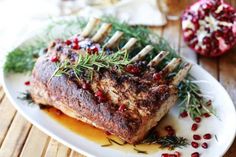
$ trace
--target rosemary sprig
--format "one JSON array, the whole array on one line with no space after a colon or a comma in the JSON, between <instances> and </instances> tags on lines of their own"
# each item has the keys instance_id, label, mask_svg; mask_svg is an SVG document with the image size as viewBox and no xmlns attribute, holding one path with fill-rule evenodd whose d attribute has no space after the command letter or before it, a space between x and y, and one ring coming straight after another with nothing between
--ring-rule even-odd
<instances>
[{"instance_id":1,"label":"rosemary sprig","mask_svg":"<svg viewBox=\"0 0 236 157\"><path fill-rule=\"evenodd\" d=\"M115 68L119 71L122 71L123 67L124 66L128 64L130 62L128 58L127 52L126 50L122 50L115 53L109 54L111 55L106 55L105 52L101 52L97 54L91 55L88 54L88 53L84 56L80 54L78 54L78 58L77 61L72 63L68 61L63 61L65 62L60 63L58 67L52 76L60 76L63 74L70 75L72 71L74 75L78 78L84 72L86 72L88 78L92 79L94 73L100 71L100 69L104 68L106 69Z\"/></svg>"},{"instance_id":2,"label":"rosemary sprig","mask_svg":"<svg viewBox=\"0 0 236 157\"><path fill-rule=\"evenodd\" d=\"M188 145L188 140L186 138L182 137L174 136L176 135L170 136L157 136L156 134L152 133L141 143L154 144L159 144L160 146L160 148L167 148L172 150L178 147L179 148L180 148L184 147Z\"/></svg>"}]
</instances>

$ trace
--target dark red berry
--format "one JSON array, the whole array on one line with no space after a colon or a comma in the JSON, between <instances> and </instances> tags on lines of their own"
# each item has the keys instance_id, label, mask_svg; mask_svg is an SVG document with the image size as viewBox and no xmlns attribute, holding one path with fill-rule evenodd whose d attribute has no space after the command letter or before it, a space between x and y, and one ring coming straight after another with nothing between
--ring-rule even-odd
<instances>
[{"instance_id":1,"label":"dark red berry","mask_svg":"<svg viewBox=\"0 0 236 157\"><path fill-rule=\"evenodd\" d=\"M195 152L191 154L191 157L200 157L200 154L197 152Z\"/></svg>"},{"instance_id":2,"label":"dark red berry","mask_svg":"<svg viewBox=\"0 0 236 157\"><path fill-rule=\"evenodd\" d=\"M169 157L169 154L165 153L164 153L160 156L163 157Z\"/></svg>"},{"instance_id":3,"label":"dark red berry","mask_svg":"<svg viewBox=\"0 0 236 157\"><path fill-rule=\"evenodd\" d=\"M86 83L83 83L82 86L82 88L86 90L90 89L90 84Z\"/></svg>"},{"instance_id":4,"label":"dark red berry","mask_svg":"<svg viewBox=\"0 0 236 157\"><path fill-rule=\"evenodd\" d=\"M26 81L24 84L27 86L31 85L30 84L30 81Z\"/></svg>"},{"instance_id":5,"label":"dark red berry","mask_svg":"<svg viewBox=\"0 0 236 157\"><path fill-rule=\"evenodd\" d=\"M72 41L76 44L78 44L79 41L78 38L76 38Z\"/></svg>"},{"instance_id":6,"label":"dark red berry","mask_svg":"<svg viewBox=\"0 0 236 157\"><path fill-rule=\"evenodd\" d=\"M60 60L56 57L58 56L53 56L52 58L51 56L51 61L54 62L58 62Z\"/></svg>"},{"instance_id":7,"label":"dark red berry","mask_svg":"<svg viewBox=\"0 0 236 157\"><path fill-rule=\"evenodd\" d=\"M203 147L201 148L207 149L208 148L208 144L205 142L204 143L203 142L201 146Z\"/></svg>"},{"instance_id":8,"label":"dark red berry","mask_svg":"<svg viewBox=\"0 0 236 157\"><path fill-rule=\"evenodd\" d=\"M100 90L98 90L95 94L95 96L100 97L98 96L103 96L103 92Z\"/></svg>"},{"instance_id":9,"label":"dark red berry","mask_svg":"<svg viewBox=\"0 0 236 157\"><path fill-rule=\"evenodd\" d=\"M195 119L194 117L194 121L197 123L200 123L201 122L201 118L200 117L196 117Z\"/></svg>"},{"instance_id":10,"label":"dark red berry","mask_svg":"<svg viewBox=\"0 0 236 157\"><path fill-rule=\"evenodd\" d=\"M133 74L139 74L140 72L140 70L137 66L130 64L126 66L125 70L130 73Z\"/></svg>"},{"instance_id":11,"label":"dark red berry","mask_svg":"<svg viewBox=\"0 0 236 157\"><path fill-rule=\"evenodd\" d=\"M184 112L180 113L180 117L184 118L188 116L188 115L187 111L182 111Z\"/></svg>"},{"instance_id":12,"label":"dark red berry","mask_svg":"<svg viewBox=\"0 0 236 157\"><path fill-rule=\"evenodd\" d=\"M193 139L196 140L201 140L201 136L199 135L195 135L197 134L193 135Z\"/></svg>"},{"instance_id":13,"label":"dark red berry","mask_svg":"<svg viewBox=\"0 0 236 157\"><path fill-rule=\"evenodd\" d=\"M153 76L154 80L157 80L158 81L162 79L162 75L159 73L154 73Z\"/></svg>"},{"instance_id":14,"label":"dark red berry","mask_svg":"<svg viewBox=\"0 0 236 157\"><path fill-rule=\"evenodd\" d=\"M73 44L72 48L76 50L79 50L80 48L81 47L77 44Z\"/></svg>"},{"instance_id":15,"label":"dark red berry","mask_svg":"<svg viewBox=\"0 0 236 157\"><path fill-rule=\"evenodd\" d=\"M177 157L177 155L173 154L169 154L169 156L167 157Z\"/></svg>"},{"instance_id":16,"label":"dark red berry","mask_svg":"<svg viewBox=\"0 0 236 157\"><path fill-rule=\"evenodd\" d=\"M191 125L193 126L191 127L192 131L196 131L198 128L198 124L195 123Z\"/></svg>"},{"instance_id":17,"label":"dark red berry","mask_svg":"<svg viewBox=\"0 0 236 157\"><path fill-rule=\"evenodd\" d=\"M66 42L66 45L71 45L72 44L71 40L66 40L65 44Z\"/></svg>"},{"instance_id":18,"label":"dark red berry","mask_svg":"<svg viewBox=\"0 0 236 157\"><path fill-rule=\"evenodd\" d=\"M191 142L192 147L194 148L198 148L199 146L200 145L196 142Z\"/></svg>"},{"instance_id":19,"label":"dark red berry","mask_svg":"<svg viewBox=\"0 0 236 157\"><path fill-rule=\"evenodd\" d=\"M208 133L204 135L203 138L206 139L211 139L211 134Z\"/></svg>"},{"instance_id":20,"label":"dark red berry","mask_svg":"<svg viewBox=\"0 0 236 157\"><path fill-rule=\"evenodd\" d=\"M121 104L118 109L120 111L124 111L126 108L127 107L123 104Z\"/></svg>"},{"instance_id":21,"label":"dark red berry","mask_svg":"<svg viewBox=\"0 0 236 157\"><path fill-rule=\"evenodd\" d=\"M98 96L97 99L99 103L104 102L107 100L105 96Z\"/></svg>"},{"instance_id":22,"label":"dark red berry","mask_svg":"<svg viewBox=\"0 0 236 157\"><path fill-rule=\"evenodd\" d=\"M209 113L205 113L202 115L206 118L210 117L211 115Z\"/></svg>"},{"instance_id":23,"label":"dark red berry","mask_svg":"<svg viewBox=\"0 0 236 157\"><path fill-rule=\"evenodd\" d=\"M174 152L174 153L177 157L181 157L181 153L177 151Z\"/></svg>"}]
</instances>

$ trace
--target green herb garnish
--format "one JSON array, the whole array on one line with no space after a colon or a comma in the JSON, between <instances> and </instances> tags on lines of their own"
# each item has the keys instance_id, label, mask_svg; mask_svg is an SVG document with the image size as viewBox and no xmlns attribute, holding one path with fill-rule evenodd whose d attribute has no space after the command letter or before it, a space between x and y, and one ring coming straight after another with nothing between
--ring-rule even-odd
<instances>
[{"instance_id":1,"label":"green herb garnish","mask_svg":"<svg viewBox=\"0 0 236 157\"><path fill-rule=\"evenodd\" d=\"M148 154L147 151L136 149L138 148L133 148L137 153L146 154Z\"/></svg>"}]
</instances>

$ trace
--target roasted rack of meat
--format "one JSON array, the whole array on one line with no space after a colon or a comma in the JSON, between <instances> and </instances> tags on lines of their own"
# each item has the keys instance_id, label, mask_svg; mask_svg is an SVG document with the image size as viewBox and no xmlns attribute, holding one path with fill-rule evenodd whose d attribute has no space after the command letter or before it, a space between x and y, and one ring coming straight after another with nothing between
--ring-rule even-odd
<instances>
[{"instance_id":1,"label":"roasted rack of meat","mask_svg":"<svg viewBox=\"0 0 236 157\"><path fill-rule=\"evenodd\" d=\"M97 55L101 49L100 45L107 36L112 25L108 23L103 23L99 29L94 33L94 29L100 20L92 17L80 35L74 35L71 39L65 41L57 40L51 43L47 50L46 54L42 55L37 61L32 74L32 84L30 92L34 101L39 104L53 106L69 116L77 119L101 129L117 136L129 143L137 143L143 140L148 133L161 119L176 102L178 97L178 92L177 85L184 79L191 67L191 64L185 64L182 69L177 72L175 76L168 78L167 76L175 70L182 62L180 58L173 58L162 70L156 70L156 68L169 53L164 51L160 52L148 63L143 60L153 49L152 45L148 45L141 50L137 55L130 59L129 65L125 66L123 72L117 72L113 69L102 69L96 72L91 80L88 81L83 75L76 77L66 75L56 76L52 77L55 72L58 63L66 59L74 63L77 59L77 54L84 54ZM111 50L118 45L123 33L118 30L105 44L102 48ZM137 41L135 38L130 38L124 46L119 48L128 52L134 47Z\"/></svg>"}]
</instances>

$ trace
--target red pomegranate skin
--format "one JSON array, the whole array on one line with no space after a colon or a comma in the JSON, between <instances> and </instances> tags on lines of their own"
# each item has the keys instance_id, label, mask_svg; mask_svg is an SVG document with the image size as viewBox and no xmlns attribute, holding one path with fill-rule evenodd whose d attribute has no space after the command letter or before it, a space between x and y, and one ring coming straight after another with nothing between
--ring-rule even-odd
<instances>
[{"instance_id":1,"label":"red pomegranate skin","mask_svg":"<svg viewBox=\"0 0 236 157\"><path fill-rule=\"evenodd\" d=\"M236 45L236 11L233 7L226 3L221 0L199 0L185 10L182 16L182 23L183 37L187 45L200 54L204 56L213 57L219 56L223 54Z\"/></svg>"}]
</instances>

